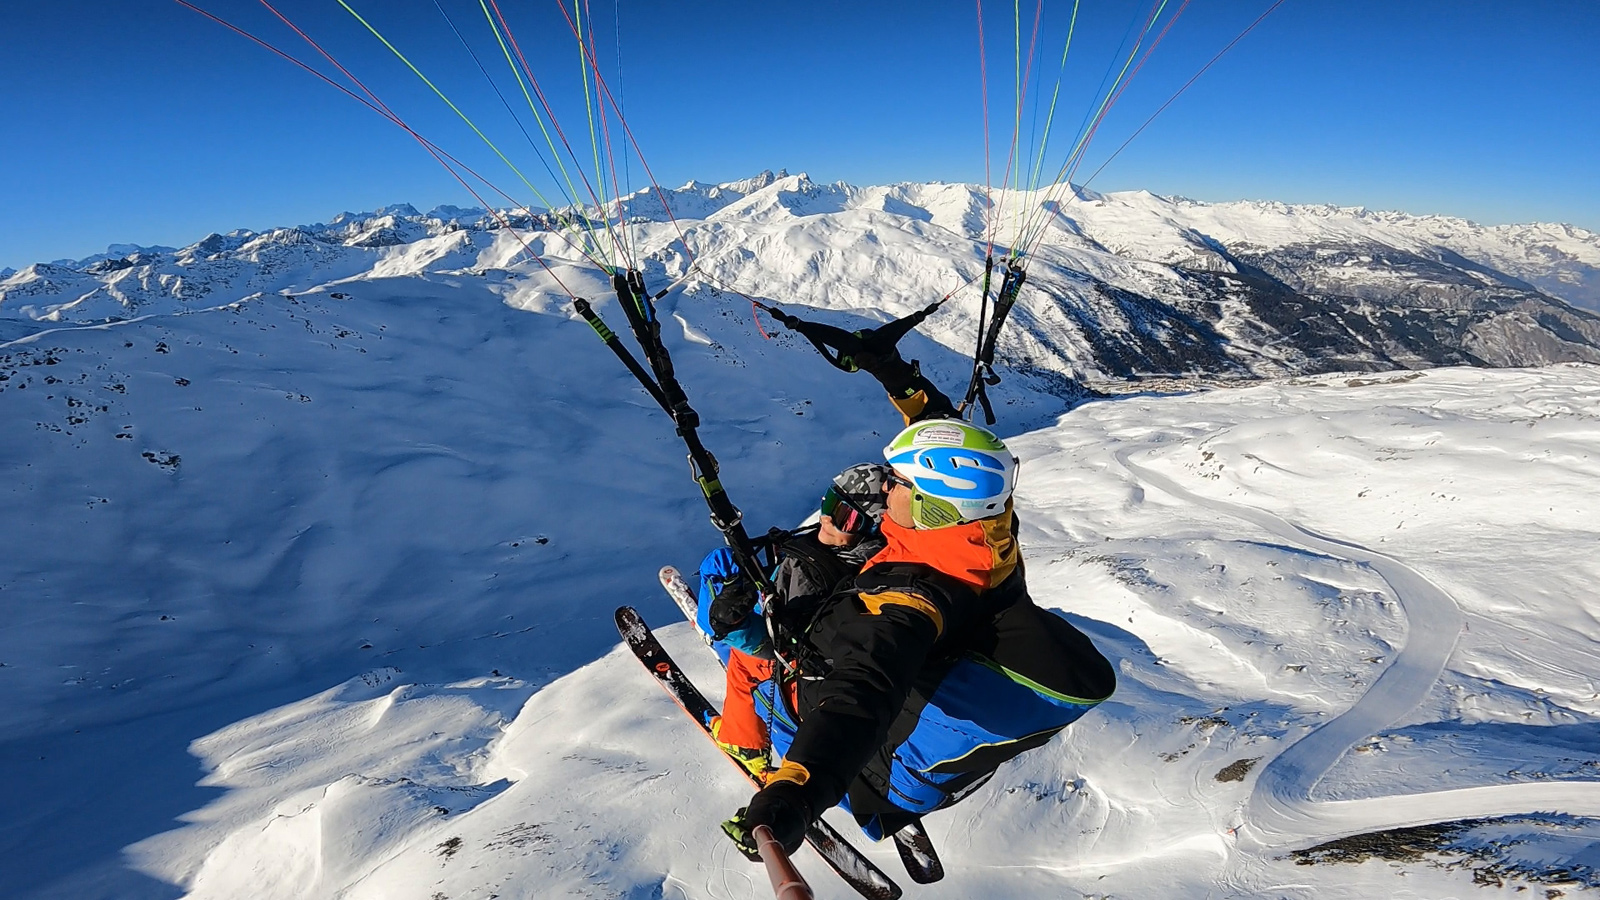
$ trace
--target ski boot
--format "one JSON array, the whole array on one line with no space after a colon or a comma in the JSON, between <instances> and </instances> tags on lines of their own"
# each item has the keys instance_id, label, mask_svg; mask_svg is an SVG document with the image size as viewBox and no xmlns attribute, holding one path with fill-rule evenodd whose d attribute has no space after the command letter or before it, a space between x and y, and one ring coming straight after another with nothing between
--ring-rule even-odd
<instances>
[{"instance_id":1,"label":"ski boot","mask_svg":"<svg viewBox=\"0 0 1600 900\"><path fill-rule=\"evenodd\" d=\"M769 751L765 748L748 748L723 741L720 737L721 715L711 719L710 726L711 736L720 748L751 775L759 783L764 784L771 768Z\"/></svg>"}]
</instances>

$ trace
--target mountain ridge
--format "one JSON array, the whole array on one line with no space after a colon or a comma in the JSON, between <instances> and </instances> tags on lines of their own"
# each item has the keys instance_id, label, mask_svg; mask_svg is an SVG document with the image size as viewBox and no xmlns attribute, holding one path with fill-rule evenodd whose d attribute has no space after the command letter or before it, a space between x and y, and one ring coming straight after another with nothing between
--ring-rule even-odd
<instances>
[{"instance_id":1,"label":"mountain ridge","mask_svg":"<svg viewBox=\"0 0 1600 900\"><path fill-rule=\"evenodd\" d=\"M616 258L616 241L629 243L648 277L681 286L686 298L727 290L827 315L848 312L879 320L901 315L948 294L961 294L943 325L935 318L924 329L933 340L957 350L969 342L988 231L1004 235L1021 214L1035 223L1028 282L997 357L1004 366L1076 383L1161 377L1254 378L1348 369L1364 371L1445 365L1524 366L1600 359L1600 235L1562 223L1484 226L1454 217L1270 201L1204 202L1141 191L1099 193L1075 187L1065 203L1046 190L993 192L974 184L909 182L862 187L779 171L717 184L696 181L668 190L642 189L617 200L625 224L606 226L592 208L488 210L442 206L423 214L407 203L335 216L327 223L213 234L180 249L123 244L81 260L36 263L0 279L0 315L9 336L49 323L91 324L229 303L260 294L292 294L352 279L509 270L555 300L566 294L556 273ZM548 273L527 256L530 247L552 267Z\"/></svg>"}]
</instances>

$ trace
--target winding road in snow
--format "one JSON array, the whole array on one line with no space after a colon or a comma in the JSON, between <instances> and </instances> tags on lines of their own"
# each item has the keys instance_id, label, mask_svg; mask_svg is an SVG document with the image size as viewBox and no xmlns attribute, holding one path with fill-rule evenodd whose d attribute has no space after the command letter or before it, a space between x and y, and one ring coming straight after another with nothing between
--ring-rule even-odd
<instances>
[{"instance_id":1,"label":"winding road in snow","mask_svg":"<svg viewBox=\"0 0 1600 900\"><path fill-rule=\"evenodd\" d=\"M1462 819L1554 811L1583 816L1600 816L1600 782L1563 781L1509 784L1342 801L1311 801L1310 790L1353 744L1384 729L1420 704L1437 682L1466 622L1461 608L1449 594L1400 561L1360 545L1318 533L1260 509L1195 494L1169 478L1134 463L1128 457L1143 447L1117 451L1116 460L1138 480L1184 501L1250 522L1293 544L1369 566L1391 586L1409 621L1404 647L1362 697L1346 711L1307 734L1268 761L1258 773L1237 837L1241 847L1281 850L1366 832Z\"/></svg>"}]
</instances>

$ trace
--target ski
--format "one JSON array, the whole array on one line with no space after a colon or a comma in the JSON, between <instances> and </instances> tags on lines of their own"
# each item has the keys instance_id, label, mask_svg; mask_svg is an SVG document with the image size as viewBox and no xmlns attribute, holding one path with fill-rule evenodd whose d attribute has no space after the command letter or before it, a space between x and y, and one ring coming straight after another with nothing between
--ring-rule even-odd
<instances>
[{"instance_id":1,"label":"ski","mask_svg":"<svg viewBox=\"0 0 1600 900\"><path fill-rule=\"evenodd\" d=\"M893 835L895 846L909 877L918 884L927 884L939 881L944 877L944 869L931 840L919 822L914 822Z\"/></svg>"},{"instance_id":2,"label":"ski","mask_svg":"<svg viewBox=\"0 0 1600 900\"><path fill-rule=\"evenodd\" d=\"M646 669L689 717L710 738L709 724L718 711L693 684L665 651L648 626L633 608L625 606L617 609L615 615L617 629L625 642ZM842 879L867 900L898 900L902 895L901 888L819 817L807 832L806 840ZM760 786L746 771L730 758L730 762L755 785Z\"/></svg>"},{"instance_id":3,"label":"ski","mask_svg":"<svg viewBox=\"0 0 1600 900\"><path fill-rule=\"evenodd\" d=\"M658 575L662 587L679 608L690 623L697 622L698 600L697 595L689 586L681 574L675 567L669 565L660 568ZM702 638L709 644L711 640L702 633Z\"/></svg>"}]
</instances>

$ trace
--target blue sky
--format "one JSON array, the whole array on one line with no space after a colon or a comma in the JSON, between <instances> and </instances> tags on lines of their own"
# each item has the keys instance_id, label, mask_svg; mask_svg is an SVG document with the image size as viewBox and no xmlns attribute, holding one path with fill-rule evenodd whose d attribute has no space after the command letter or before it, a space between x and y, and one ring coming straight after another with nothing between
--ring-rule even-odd
<instances>
[{"instance_id":1,"label":"blue sky","mask_svg":"<svg viewBox=\"0 0 1600 900\"><path fill-rule=\"evenodd\" d=\"M1206 200L1257 199L1332 203L1464 216L1481 222L1564 221L1600 231L1600 52L1600 3L1546 0L1511 3L1368 0L1288 0L1143 133L1090 185L1097 190L1143 189ZM214 231L323 221L340 212L399 202L471 204L471 197L400 129L294 67L169 0L59 1L9 10L7 50L0 59L0 267L102 252L109 242L184 245ZM780 167L858 184L908 180L985 181L981 94L975 4L937 0L806 0L660 2L588 0L599 24L598 53L656 176L665 184L733 179ZM525 201L533 197L449 110L333 0L282 0L278 7L326 46L412 125ZM555 185L431 0L349 0L467 111L547 197L557 198ZM1271 0L1194 0L1107 117L1076 180L1087 177L1165 99L1268 6ZM1146 0L1083 0L1046 166L1055 169ZM577 53L557 2L500 1L565 130L589 159ZM986 6L994 179L1000 179L1013 125L1013 6L992 0ZM474 0L440 0L511 98L520 97ZM309 52L255 0L203 0L202 6L307 59ZM1052 90L1072 2L1044 6L1037 97ZM636 160L628 165L634 188L646 184ZM1036 7L1024 2L1024 42Z\"/></svg>"}]
</instances>

